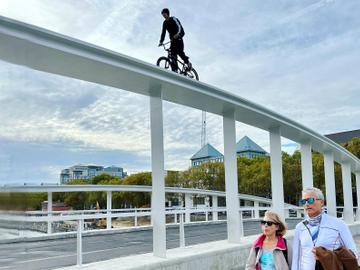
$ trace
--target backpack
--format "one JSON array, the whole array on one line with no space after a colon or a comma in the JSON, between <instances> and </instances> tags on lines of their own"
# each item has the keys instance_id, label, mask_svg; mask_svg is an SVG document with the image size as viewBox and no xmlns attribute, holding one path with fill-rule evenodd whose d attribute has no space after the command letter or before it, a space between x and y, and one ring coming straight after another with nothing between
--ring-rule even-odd
<instances>
[{"instance_id":1,"label":"backpack","mask_svg":"<svg viewBox=\"0 0 360 270\"><path fill-rule=\"evenodd\" d=\"M284 237L283 239L285 243L286 249L284 250L282 250L282 252L284 256L287 263L288 263L288 254L287 245L287 241ZM256 247L255 250L255 257L257 257L258 253L260 248L258 247Z\"/></svg>"}]
</instances>

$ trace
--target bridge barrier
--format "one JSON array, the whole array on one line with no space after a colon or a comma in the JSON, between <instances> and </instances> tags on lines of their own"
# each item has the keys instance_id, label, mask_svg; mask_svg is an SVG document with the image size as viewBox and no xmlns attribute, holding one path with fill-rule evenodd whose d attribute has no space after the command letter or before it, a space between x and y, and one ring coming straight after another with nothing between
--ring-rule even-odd
<instances>
[{"instance_id":1,"label":"bridge barrier","mask_svg":"<svg viewBox=\"0 0 360 270\"><path fill-rule=\"evenodd\" d=\"M110 260L83 265L82 269L87 270L107 269L116 270L139 270L143 269L152 270L186 270L190 269L203 270L213 269L214 270L222 270L226 269L233 270L243 270L251 247L252 242L256 239L256 235L243 237L240 244L229 243L228 241L220 241L212 242L168 250L166 259L154 257L151 253L118 258ZM348 226L353 236L360 236L360 223L356 222ZM287 231L286 238L291 247L294 231ZM61 268L58 270L75 270L77 266Z\"/></svg>"}]
</instances>

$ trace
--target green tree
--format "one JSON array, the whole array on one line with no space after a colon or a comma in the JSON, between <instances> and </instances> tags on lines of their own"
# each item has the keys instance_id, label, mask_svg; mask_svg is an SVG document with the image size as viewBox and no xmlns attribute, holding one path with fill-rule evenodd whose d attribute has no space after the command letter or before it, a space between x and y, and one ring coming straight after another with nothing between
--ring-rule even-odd
<instances>
[{"instance_id":1,"label":"green tree","mask_svg":"<svg viewBox=\"0 0 360 270\"><path fill-rule=\"evenodd\" d=\"M124 192L122 195L124 200L129 203L133 207L149 207L151 203L151 194L147 192ZM125 185L140 185L151 186L152 183L151 178L151 173L149 172L141 172L143 173L139 173L131 175L125 178L122 183Z\"/></svg>"}]
</instances>

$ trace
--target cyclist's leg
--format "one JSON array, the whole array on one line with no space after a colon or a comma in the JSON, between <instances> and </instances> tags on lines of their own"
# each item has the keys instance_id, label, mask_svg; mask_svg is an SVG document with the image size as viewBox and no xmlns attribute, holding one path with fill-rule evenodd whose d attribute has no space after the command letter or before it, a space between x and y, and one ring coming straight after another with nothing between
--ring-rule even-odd
<instances>
[{"instance_id":1,"label":"cyclist's leg","mask_svg":"<svg viewBox=\"0 0 360 270\"><path fill-rule=\"evenodd\" d=\"M171 47L170 45L171 53L171 59L172 57L171 65L172 71L177 72L178 68L177 60L178 50L177 43L174 39L172 42L171 40Z\"/></svg>"},{"instance_id":2,"label":"cyclist's leg","mask_svg":"<svg viewBox=\"0 0 360 270\"><path fill-rule=\"evenodd\" d=\"M189 57L185 55L184 50L184 44L182 39L179 39L178 42L178 54L183 61L187 64L189 63Z\"/></svg>"}]
</instances>

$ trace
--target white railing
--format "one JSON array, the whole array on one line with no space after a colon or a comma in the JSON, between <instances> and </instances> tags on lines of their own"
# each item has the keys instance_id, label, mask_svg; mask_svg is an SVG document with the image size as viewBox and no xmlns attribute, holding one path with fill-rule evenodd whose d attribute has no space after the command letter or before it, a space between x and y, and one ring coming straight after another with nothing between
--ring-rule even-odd
<instances>
[{"instance_id":1,"label":"white railing","mask_svg":"<svg viewBox=\"0 0 360 270\"><path fill-rule=\"evenodd\" d=\"M138 227L137 218L147 216L151 217L151 208L132 208L130 209L116 209L108 210L104 209L96 210L81 210L59 211L48 211L4 212L0 212L0 220L9 221L32 222L52 222L73 221L77 221L76 239L77 237L77 265L81 266L83 261L82 250L82 235L90 231L84 231L84 225L86 220L104 219L108 217L115 218L133 217L135 227ZM205 222L209 222L209 213L220 212L226 213L226 207L203 207L199 208L195 207L188 208L180 207L170 207L166 209L166 215L174 215L174 220L173 224L179 224L179 243L180 247L185 247L185 234L184 225L185 227L184 216L187 214L205 214ZM241 220L242 218L253 219L261 216L258 212L269 210L271 207L240 207L239 209ZM290 207L286 211L293 210L299 213L302 208ZM241 235L244 236L243 229ZM255 214L256 211L259 214Z\"/></svg>"}]
</instances>

